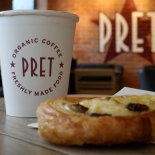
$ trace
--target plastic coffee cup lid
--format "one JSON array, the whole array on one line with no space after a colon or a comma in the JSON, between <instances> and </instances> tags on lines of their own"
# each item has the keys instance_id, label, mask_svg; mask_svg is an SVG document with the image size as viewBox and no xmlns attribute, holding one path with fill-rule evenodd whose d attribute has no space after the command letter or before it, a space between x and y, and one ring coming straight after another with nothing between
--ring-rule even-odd
<instances>
[{"instance_id":1,"label":"plastic coffee cup lid","mask_svg":"<svg viewBox=\"0 0 155 155\"><path fill-rule=\"evenodd\" d=\"M51 17L49 16L61 17L70 18L76 21L77 22L79 21L79 17L75 14L66 12L51 10L7 10L9 11L4 11L0 12L0 17L9 16L13 16L28 15L34 15L43 16L47 16Z\"/></svg>"}]
</instances>

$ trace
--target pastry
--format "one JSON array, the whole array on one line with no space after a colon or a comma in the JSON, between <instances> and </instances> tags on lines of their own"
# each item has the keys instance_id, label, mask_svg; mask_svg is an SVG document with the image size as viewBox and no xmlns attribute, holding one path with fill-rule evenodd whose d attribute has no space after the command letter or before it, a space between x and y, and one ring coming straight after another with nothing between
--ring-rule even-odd
<instances>
[{"instance_id":1,"label":"pastry","mask_svg":"<svg viewBox=\"0 0 155 155\"><path fill-rule=\"evenodd\" d=\"M141 143L146 142L150 142L155 140L155 96L149 95L140 95L142 96L134 95L128 96L101 97L94 97L90 98L84 97L69 97L54 99L50 99L40 104L37 110L39 129L40 135L47 141L51 143L57 144L70 145L82 145L87 144L102 145L106 145L125 144L135 142Z\"/></svg>"}]
</instances>

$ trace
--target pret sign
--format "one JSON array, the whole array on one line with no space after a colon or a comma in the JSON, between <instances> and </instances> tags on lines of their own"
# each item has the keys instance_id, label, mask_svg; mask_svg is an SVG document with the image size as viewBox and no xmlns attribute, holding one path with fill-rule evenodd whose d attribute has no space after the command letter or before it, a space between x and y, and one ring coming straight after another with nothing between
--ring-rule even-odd
<instances>
[{"instance_id":1,"label":"pret sign","mask_svg":"<svg viewBox=\"0 0 155 155\"><path fill-rule=\"evenodd\" d=\"M99 22L94 21L96 22L94 23L99 24L99 51L102 53L106 53L106 58L105 56L104 62L107 62L111 60L117 56L123 53L128 53L137 54L141 56L148 61L153 63L153 61L152 54L155 53L155 12L151 11L146 12L138 11L136 6L133 0L125 0L124 4L121 10L119 10L114 14L110 16L106 13L102 11L99 15Z\"/></svg>"}]
</instances>

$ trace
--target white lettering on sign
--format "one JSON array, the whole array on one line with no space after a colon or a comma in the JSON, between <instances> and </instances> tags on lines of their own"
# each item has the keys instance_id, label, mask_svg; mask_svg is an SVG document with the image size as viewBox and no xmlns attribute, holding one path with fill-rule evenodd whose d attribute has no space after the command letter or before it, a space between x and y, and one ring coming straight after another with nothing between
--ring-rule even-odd
<instances>
[{"instance_id":1,"label":"white lettering on sign","mask_svg":"<svg viewBox=\"0 0 155 155\"><path fill-rule=\"evenodd\" d=\"M151 25L151 40L152 44L151 42L151 48L152 52L155 52L155 12L149 12L148 11L147 16L151 17L151 22L152 20Z\"/></svg>"},{"instance_id":2,"label":"white lettering on sign","mask_svg":"<svg viewBox=\"0 0 155 155\"><path fill-rule=\"evenodd\" d=\"M114 36L114 34L112 34L112 31L115 27L115 48L116 53L120 53L121 51L126 52L132 51L134 53L143 53L144 51L143 44L144 46L144 38L140 38L138 29L139 27L139 20L145 16L146 16L150 18L151 26L151 30L150 34L151 38L151 45L150 45L152 53L153 52L155 52L155 12L149 12L145 14L143 13L145 12L132 12L130 27L127 21L121 14L117 13L115 15L115 26L114 28L111 21L104 13L100 13L99 16L99 48L100 52L105 52L106 50L106 46L110 41L111 37ZM125 42L125 41L129 34L130 36L131 34L131 45L127 45Z\"/></svg>"},{"instance_id":3,"label":"white lettering on sign","mask_svg":"<svg viewBox=\"0 0 155 155\"><path fill-rule=\"evenodd\" d=\"M144 51L142 47L140 47L138 46L144 43L144 41L142 38L138 38L138 18L143 17L144 13L140 12L133 12L132 15L132 36L131 34L132 38L132 51L136 53L142 53Z\"/></svg>"},{"instance_id":4,"label":"white lettering on sign","mask_svg":"<svg viewBox=\"0 0 155 155\"><path fill-rule=\"evenodd\" d=\"M102 14L99 14L100 23L99 26L100 34L99 32L100 36L99 34L100 40L100 51L105 51L105 46L111 37L112 33L112 27L111 23L109 19L105 14L101 13Z\"/></svg>"},{"instance_id":5,"label":"white lettering on sign","mask_svg":"<svg viewBox=\"0 0 155 155\"><path fill-rule=\"evenodd\" d=\"M126 39L128 32L128 25L125 19L124 18L124 17L117 13L116 16L117 20L116 21L116 52L121 52L122 49L123 51L127 52L129 51L129 47L124 43L125 38Z\"/></svg>"}]
</instances>

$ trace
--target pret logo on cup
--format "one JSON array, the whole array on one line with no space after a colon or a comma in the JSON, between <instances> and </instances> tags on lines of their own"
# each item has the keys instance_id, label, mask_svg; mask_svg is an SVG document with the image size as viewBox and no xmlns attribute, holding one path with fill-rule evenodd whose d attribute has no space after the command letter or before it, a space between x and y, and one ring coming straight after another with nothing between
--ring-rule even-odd
<instances>
[{"instance_id":1,"label":"pret logo on cup","mask_svg":"<svg viewBox=\"0 0 155 155\"><path fill-rule=\"evenodd\" d=\"M39 96L49 95L49 93L53 93L61 83L63 78L64 73L63 68L64 70L65 65L63 61L63 54L58 44L49 39L45 38L33 37L35 38L30 38L26 39L18 43L16 47L12 50L11 54L11 60L10 64L11 72L11 78L15 87L20 91L28 95ZM39 80L43 80L42 84L40 84Z\"/></svg>"}]
</instances>

